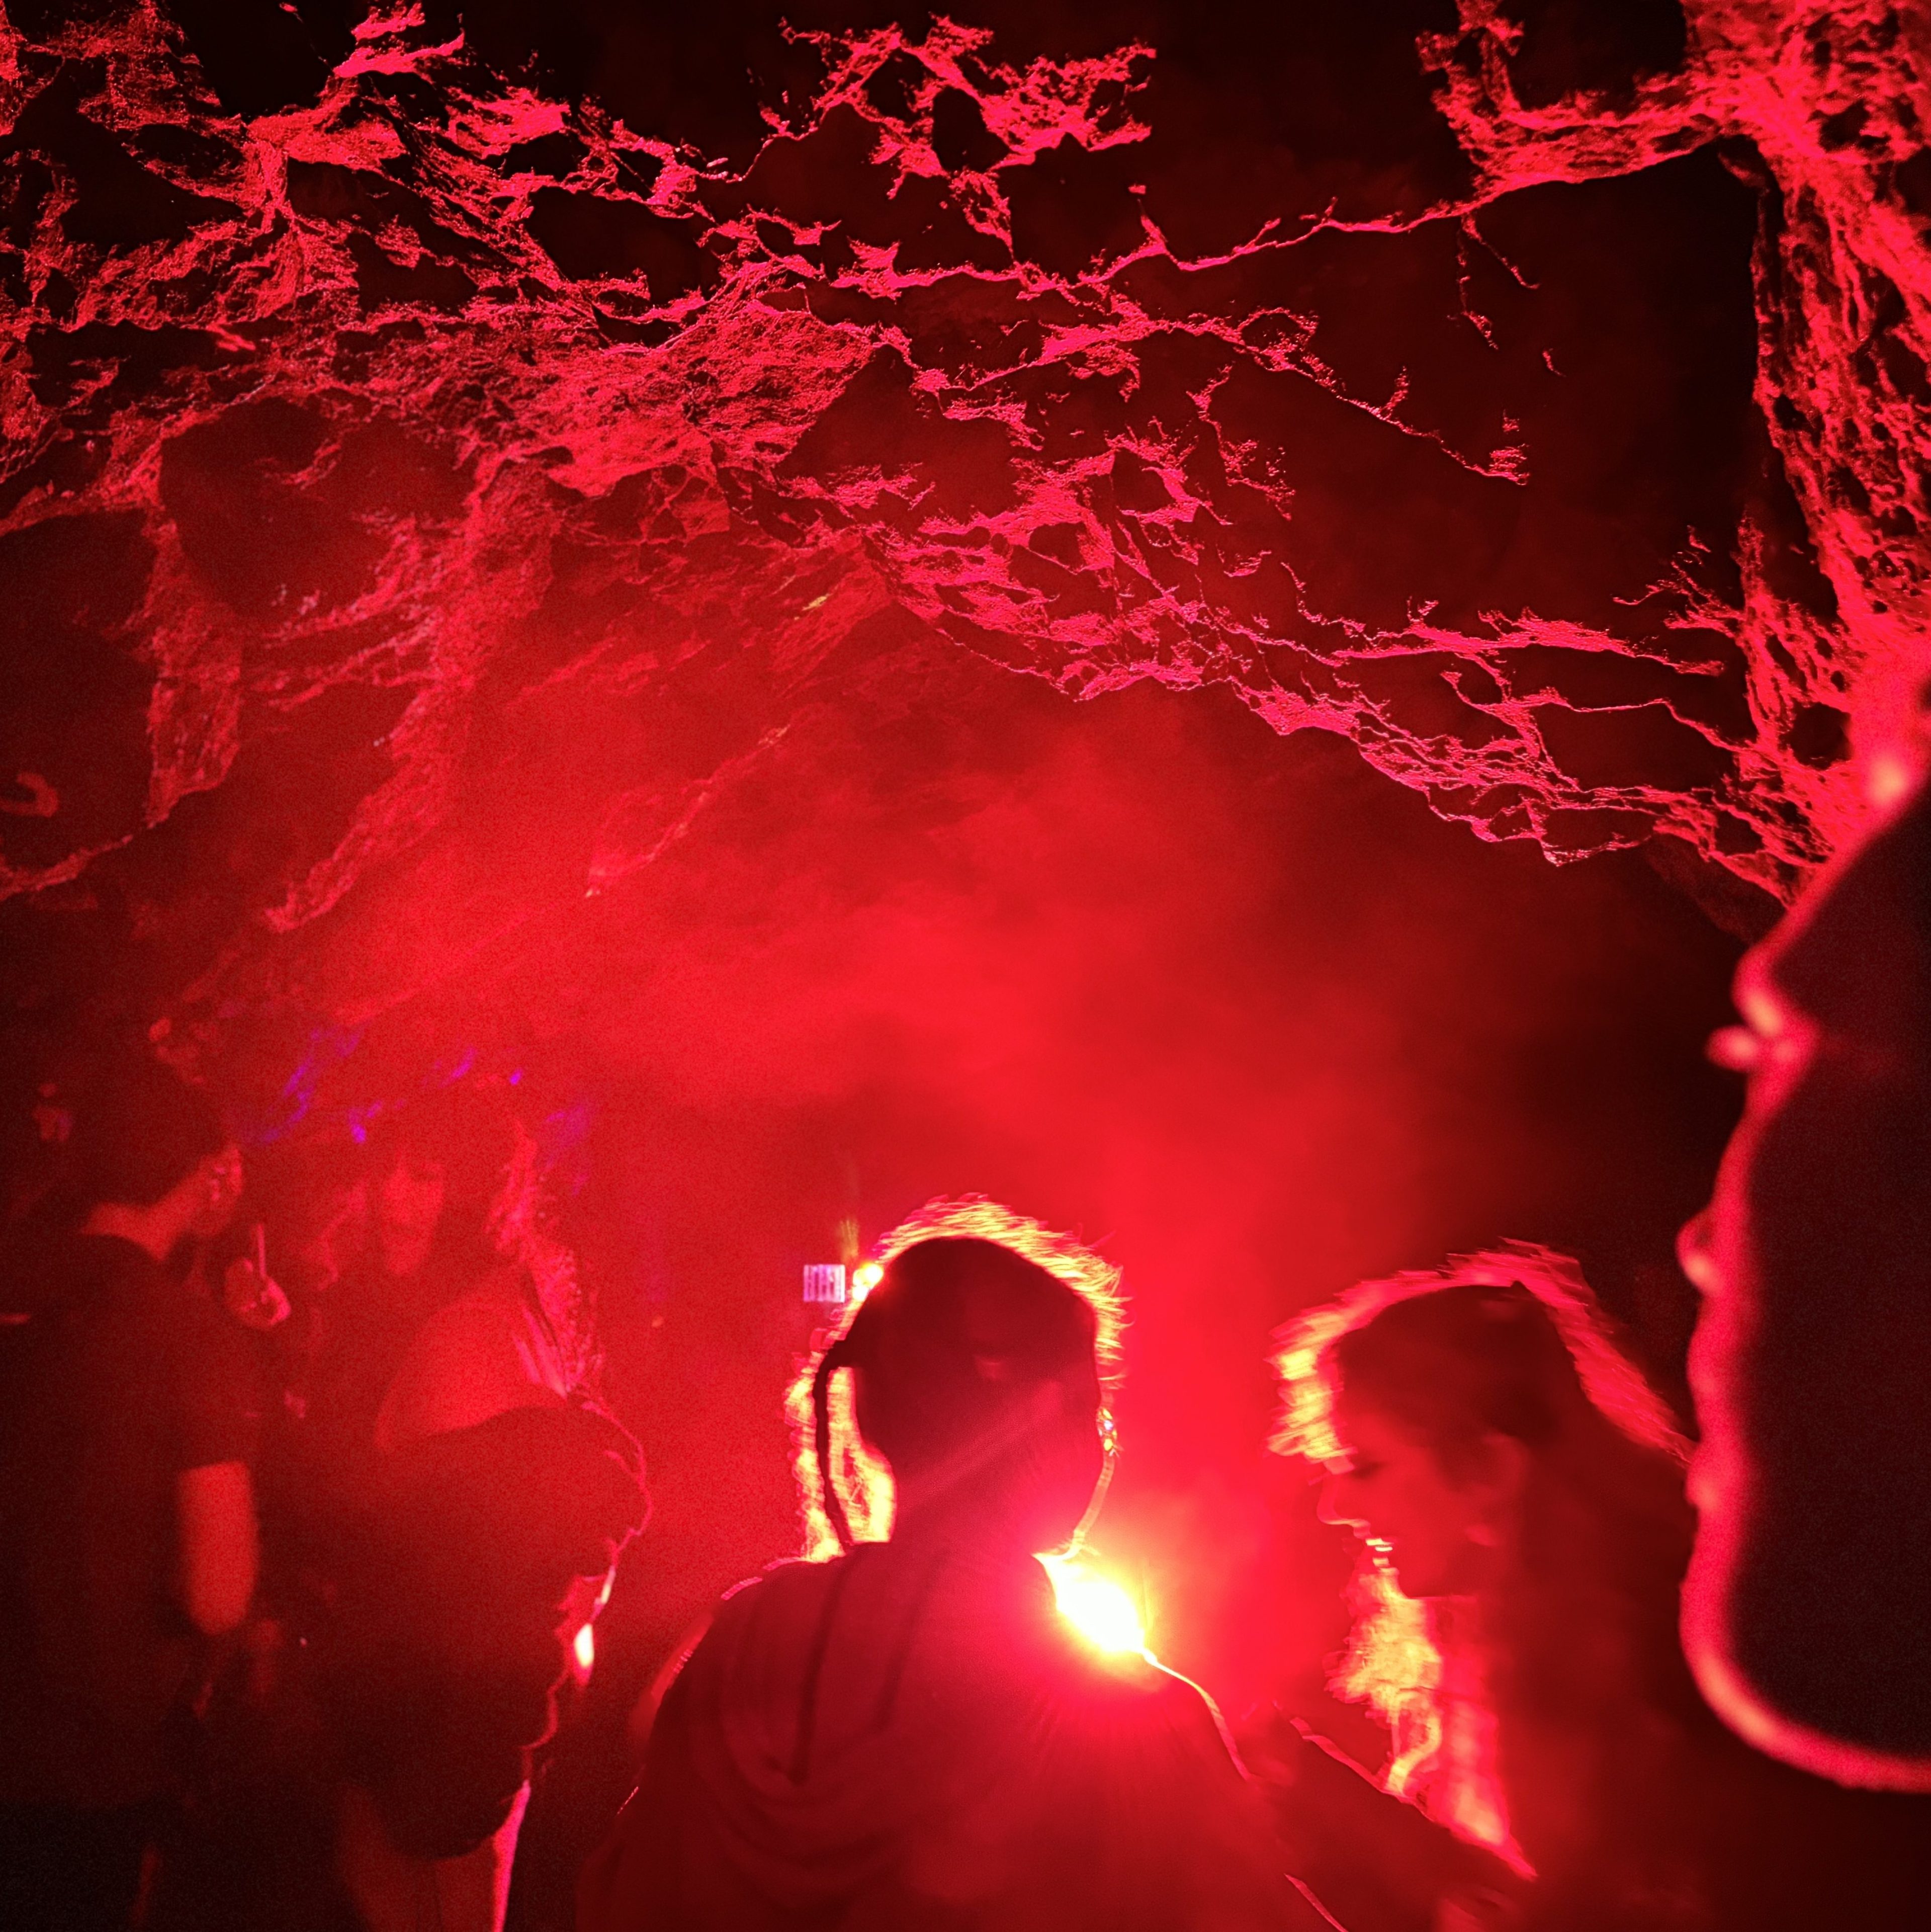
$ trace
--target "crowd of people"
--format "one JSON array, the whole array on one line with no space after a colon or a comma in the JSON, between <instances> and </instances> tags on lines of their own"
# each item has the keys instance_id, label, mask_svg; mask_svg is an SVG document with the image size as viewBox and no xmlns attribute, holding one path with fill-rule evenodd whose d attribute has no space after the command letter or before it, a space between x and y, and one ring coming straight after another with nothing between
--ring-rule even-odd
<instances>
[{"instance_id":1,"label":"crowd of people","mask_svg":"<svg viewBox=\"0 0 1931 1932\"><path fill-rule=\"evenodd\" d=\"M55 1176L16 1233L0 1346L0 1923L22 1928L274 1926L309 1932L500 1926L534 1751L551 1732L576 1639L598 1609L617 1556L647 1511L637 1445L596 1400L562 1258L532 1235L509 1117L438 1094L375 1124L342 1214L304 1258L319 1292L291 1298L268 1272L260 1226L234 1251L244 1161L210 1102L154 1059L124 1055L97 1070L63 1109Z\"/></svg>"},{"instance_id":2,"label":"crowd of people","mask_svg":"<svg viewBox=\"0 0 1931 1932\"><path fill-rule=\"evenodd\" d=\"M1101 1654L1058 1616L1042 1554L1077 1546L1111 1466L1117 1280L1089 1252L982 1200L937 1204L886 1240L875 1284L819 1342L792 1397L810 1550L735 1590L667 1676L632 1796L580 1882L579 1932L1114 1931L1585 1932L1912 1928L1931 1918L1931 1673L1926 1670L1931 1437L1931 791L1907 779L1878 798L1872 829L1744 967L1732 1059L1753 1070L1750 1103L1684 1259L1710 1301L1691 1366L1704 1436L1695 1453L1570 1261L1519 1243L1353 1288L1282 1336L1280 1449L1323 1473L1322 1514L1360 1539L1354 1633L1335 1682L1385 1720L1387 1762L1361 1767L1288 1713L1249 1713L1236 1744L1205 1695L1141 1652ZM149 1059L73 1096L57 1182L21 1220L0 1331L0 1922L65 1932L209 1924L222 1817L253 1802L286 1846L281 1892L245 1888L228 1922L383 1932L500 1932L533 1754L551 1732L571 1649L647 1510L637 1446L601 1405L561 1259L517 1206L529 1176L511 1138L460 1129L446 1095L377 1118L361 1154L357 1226L325 1295L290 1298L271 1276L259 1228L235 1238L243 1160L207 1099Z\"/></svg>"}]
</instances>

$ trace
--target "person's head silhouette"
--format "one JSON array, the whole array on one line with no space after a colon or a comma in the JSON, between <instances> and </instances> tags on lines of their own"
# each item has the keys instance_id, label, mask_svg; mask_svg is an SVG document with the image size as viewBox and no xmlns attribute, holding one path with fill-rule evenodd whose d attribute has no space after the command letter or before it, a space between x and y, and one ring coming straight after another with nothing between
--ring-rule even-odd
<instances>
[{"instance_id":1,"label":"person's head silhouette","mask_svg":"<svg viewBox=\"0 0 1931 1932\"><path fill-rule=\"evenodd\" d=\"M882 1490L889 1490L893 1537L936 1534L1030 1552L1052 1550L1070 1541L1092 1510L1105 1474L1111 1426L1103 1406L1102 1376L1111 1337L1110 1280L1087 1256L1084 1270L1055 1268L1025 1253L1031 1226L984 1204L964 1204L894 1249L879 1282L819 1358L811 1378L807 1486L840 1544L851 1546L854 1514L867 1528L883 1526ZM849 1400L834 1401L840 1372L850 1371Z\"/></svg>"},{"instance_id":2,"label":"person's head silhouette","mask_svg":"<svg viewBox=\"0 0 1931 1932\"><path fill-rule=\"evenodd\" d=\"M1861 842L1840 856L1738 972L1737 1000L1745 1022L1713 1042L1716 1056L1750 1072L1750 1102L1726 1152L1711 1205L1684 1231L1683 1264L1706 1297L1690 1364L1703 1436L1692 1484L1702 1520L1684 1603L1685 1646L1705 1692L1735 1729L1774 1756L1846 1783L1931 1791L1931 788L1880 760L1876 820Z\"/></svg>"}]
</instances>

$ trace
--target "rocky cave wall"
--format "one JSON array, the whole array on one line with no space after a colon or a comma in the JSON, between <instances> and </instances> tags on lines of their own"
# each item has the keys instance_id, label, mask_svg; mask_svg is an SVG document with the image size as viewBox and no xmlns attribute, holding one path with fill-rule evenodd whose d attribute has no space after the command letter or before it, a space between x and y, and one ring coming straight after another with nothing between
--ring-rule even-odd
<instances>
[{"instance_id":1,"label":"rocky cave wall","mask_svg":"<svg viewBox=\"0 0 1931 1932\"><path fill-rule=\"evenodd\" d=\"M1277 731L1345 734L1372 766L1486 838L1535 839L1555 861L1638 843L1733 930L1755 931L1856 819L1852 714L1889 706L1923 662L1931 414L1931 9L1859 0L1281 8L1252 33L1168 8L959 9L988 25L854 8L717 9L675 28L622 9L9 0L0 46L0 617L8 682L0 763L0 888L44 976L73 947L145 949L141 997L190 1044L277 1010L352 1025L469 970L529 921L633 886L717 798L778 760L800 708L916 677L933 650L966 650L1081 698L1140 681L1227 686Z\"/></svg>"}]
</instances>

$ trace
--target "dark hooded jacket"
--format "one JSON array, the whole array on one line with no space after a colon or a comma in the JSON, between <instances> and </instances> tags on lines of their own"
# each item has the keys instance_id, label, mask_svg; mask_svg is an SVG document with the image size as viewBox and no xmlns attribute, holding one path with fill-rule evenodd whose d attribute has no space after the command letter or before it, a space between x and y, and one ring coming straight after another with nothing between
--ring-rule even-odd
<instances>
[{"instance_id":1,"label":"dark hooded jacket","mask_svg":"<svg viewBox=\"0 0 1931 1932\"><path fill-rule=\"evenodd\" d=\"M1230 1931L1321 1922L1279 1870L1269 1834L1210 1703L1193 1685L1140 1656L1104 1658L1085 1646L1057 1612L1044 1569L1031 1557L998 1558L917 1541L865 1545L837 1562L782 1565L731 1595L667 1695L653 1732L641 1784L581 1887L581 1932L870 1932L913 1926L925 1932Z\"/></svg>"}]
</instances>

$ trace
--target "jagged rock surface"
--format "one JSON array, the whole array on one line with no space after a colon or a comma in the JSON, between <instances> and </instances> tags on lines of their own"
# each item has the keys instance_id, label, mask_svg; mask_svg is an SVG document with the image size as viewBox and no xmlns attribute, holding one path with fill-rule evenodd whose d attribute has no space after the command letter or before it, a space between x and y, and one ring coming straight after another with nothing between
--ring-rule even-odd
<instances>
[{"instance_id":1,"label":"jagged rock surface","mask_svg":"<svg viewBox=\"0 0 1931 1932\"><path fill-rule=\"evenodd\" d=\"M1707 895L1715 878L1783 898L1855 820L1846 728L1857 697L1917 671L1926 606L1931 126L1924 8L1765 0L1613 8L1417 5L1348 26L1305 9L1232 68L1152 31L1040 50L1012 32L948 24L793 32L755 139L727 143L518 64L510 28L381 4L328 44L313 90L265 81L208 6L12 4L0 53L0 568L9 662L0 889L55 909L114 864L136 931L182 934L181 1008L217 1023L294 975L302 1005L350 1022L446 978L544 908L618 889L784 745L799 708L899 674L909 638L965 648L1081 696L1142 680L1228 686L1280 733L1323 729L1487 838L1534 838L1554 860L1653 839ZM340 974L317 934L352 894L387 949L380 973Z\"/></svg>"}]
</instances>

